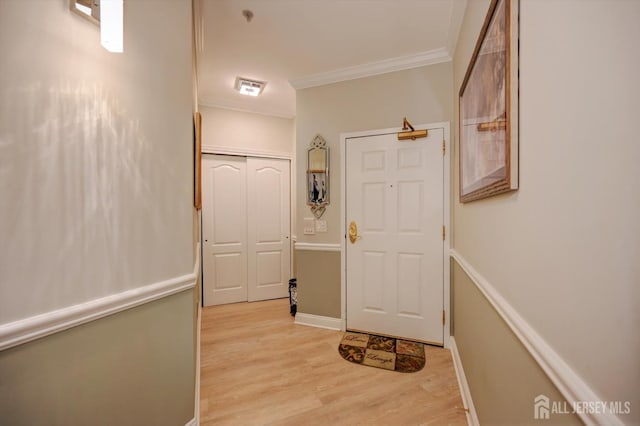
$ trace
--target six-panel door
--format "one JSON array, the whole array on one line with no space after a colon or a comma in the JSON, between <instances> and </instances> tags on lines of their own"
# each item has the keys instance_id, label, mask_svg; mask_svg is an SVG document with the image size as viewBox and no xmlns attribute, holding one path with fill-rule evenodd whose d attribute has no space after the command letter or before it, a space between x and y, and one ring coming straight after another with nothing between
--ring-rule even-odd
<instances>
[{"instance_id":1,"label":"six-panel door","mask_svg":"<svg viewBox=\"0 0 640 426\"><path fill-rule=\"evenodd\" d=\"M441 129L430 130L428 138L398 142L396 133L347 139L346 144L346 222L356 222L359 237L353 243L346 241L347 328L351 329L408 338L439 344L443 344L443 326L442 321L444 272L442 227L444 222L444 167L442 149L443 133Z\"/></svg>"}]
</instances>

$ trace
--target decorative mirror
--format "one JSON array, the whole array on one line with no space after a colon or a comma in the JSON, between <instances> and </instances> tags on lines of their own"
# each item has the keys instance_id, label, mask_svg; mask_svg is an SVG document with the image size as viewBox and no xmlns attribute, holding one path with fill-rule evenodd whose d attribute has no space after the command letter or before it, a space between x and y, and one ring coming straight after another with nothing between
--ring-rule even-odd
<instances>
[{"instance_id":1,"label":"decorative mirror","mask_svg":"<svg viewBox=\"0 0 640 426\"><path fill-rule=\"evenodd\" d=\"M322 136L318 134L312 141L308 150L307 179L307 204L314 215L318 220L323 214L326 207L329 203L329 149L326 145L326 142Z\"/></svg>"}]
</instances>

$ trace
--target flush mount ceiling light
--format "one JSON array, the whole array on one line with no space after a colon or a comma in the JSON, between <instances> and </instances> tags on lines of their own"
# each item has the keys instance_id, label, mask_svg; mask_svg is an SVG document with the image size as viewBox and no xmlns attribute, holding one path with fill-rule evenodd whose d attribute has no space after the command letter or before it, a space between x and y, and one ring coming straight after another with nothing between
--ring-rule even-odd
<instances>
[{"instance_id":1,"label":"flush mount ceiling light","mask_svg":"<svg viewBox=\"0 0 640 426\"><path fill-rule=\"evenodd\" d=\"M253 96L257 96L261 94L264 89L266 82L251 80L241 77L237 77L235 83L235 89L244 95Z\"/></svg>"}]
</instances>

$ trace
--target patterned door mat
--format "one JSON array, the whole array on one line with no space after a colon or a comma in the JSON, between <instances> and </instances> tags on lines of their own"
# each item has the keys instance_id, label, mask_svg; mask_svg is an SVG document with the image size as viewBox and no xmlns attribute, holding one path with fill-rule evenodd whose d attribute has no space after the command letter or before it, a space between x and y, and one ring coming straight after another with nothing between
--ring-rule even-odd
<instances>
[{"instance_id":1,"label":"patterned door mat","mask_svg":"<svg viewBox=\"0 0 640 426\"><path fill-rule=\"evenodd\" d=\"M339 346L339 353L346 360L358 364L366 365L401 372L416 372L421 370L425 364L425 355L424 344L405 340L369 334L350 332L346 332Z\"/></svg>"}]
</instances>

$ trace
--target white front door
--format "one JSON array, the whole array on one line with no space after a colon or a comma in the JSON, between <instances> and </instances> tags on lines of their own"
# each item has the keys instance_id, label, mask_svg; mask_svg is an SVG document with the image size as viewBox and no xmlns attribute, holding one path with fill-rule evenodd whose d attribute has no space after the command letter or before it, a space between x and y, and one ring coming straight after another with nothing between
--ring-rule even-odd
<instances>
[{"instance_id":1,"label":"white front door","mask_svg":"<svg viewBox=\"0 0 640 426\"><path fill-rule=\"evenodd\" d=\"M288 160L247 158L248 200L248 300L253 301L288 297L288 282L290 275L290 173Z\"/></svg>"},{"instance_id":2,"label":"white front door","mask_svg":"<svg viewBox=\"0 0 640 426\"><path fill-rule=\"evenodd\" d=\"M358 237L353 244L347 237L346 250L347 325L348 329L408 338L436 344L444 344L443 308L444 276L443 226L444 222L444 184L443 129L432 129L427 138L399 142L395 133L346 139L346 229L352 221L357 228Z\"/></svg>"},{"instance_id":3,"label":"white front door","mask_svg":"<svg viewBox=\"0 0 640 426\"><path fill-rule=\"evenodd\" d=\"M247 301L247 210L246 179L246 161L245 157L219 156L206 156L202 160L202 169L203 207L202 211L203 233L203 298L205 306Z\"/></svg>"}]
</instances>

